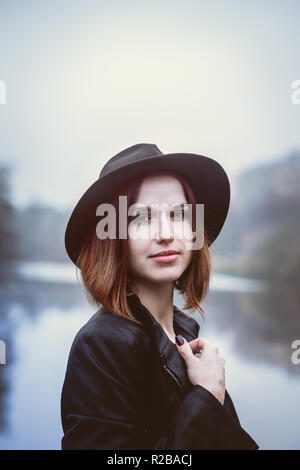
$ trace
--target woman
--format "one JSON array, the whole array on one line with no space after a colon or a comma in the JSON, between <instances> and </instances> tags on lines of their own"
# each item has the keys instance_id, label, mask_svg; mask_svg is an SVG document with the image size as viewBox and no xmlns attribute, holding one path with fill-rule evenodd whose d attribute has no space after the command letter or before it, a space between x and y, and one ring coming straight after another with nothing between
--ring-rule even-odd
<instances>
[{"instance_id":1,"label":"woman","mask_svg":"<svg viewBox=\"0 0 300 470\"><path fill-rule=\"evenodd\" d=\"M61 411L63 431L62 449L258 449L258 445L241 426L234 406L225 386L224 360L220 355L217 347L204 338L198 338L199 324L173 304L174 287L184 296L186 309L198 310L203 315L201 304L208 291L211 266L209 248L220 232L229 210L230 188L226 172L216 161L200 155L179 153L164 155L154 144L137 144L115 155L103 167L99 177L86 191L73 211L66 230L65 241L67 253L80 270L89 301L100 308L78 332L71 347L61 397ZM198 207L204 207L204 216L199 222L197 215Z\"/></svg>"}]
</instances>

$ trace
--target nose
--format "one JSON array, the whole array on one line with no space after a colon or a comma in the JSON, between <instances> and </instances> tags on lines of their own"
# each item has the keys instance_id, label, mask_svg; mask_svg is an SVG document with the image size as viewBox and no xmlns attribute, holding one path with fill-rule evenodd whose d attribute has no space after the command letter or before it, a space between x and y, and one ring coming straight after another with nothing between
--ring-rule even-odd
<instances>
[{"instance_id":1,"label":"nose","mask_svg":"<svg viewBox=\"0 0 300 470\"><path fill-rule=\"evenodd\" d=\"M154 238L158 241L167 240L174 240L174 230L173 223L172 223L170 215L163 212L159 215L159 220L155 230Z\"/></svg>"}]
</instances>

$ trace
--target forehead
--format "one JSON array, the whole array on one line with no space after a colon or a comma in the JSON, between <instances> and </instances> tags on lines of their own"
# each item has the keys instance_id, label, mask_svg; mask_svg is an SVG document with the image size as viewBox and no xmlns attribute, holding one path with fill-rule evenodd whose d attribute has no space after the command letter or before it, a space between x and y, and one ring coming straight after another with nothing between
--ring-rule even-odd
<instances>
[{"instance_id":1,"label":"forehead","mask_svg":"<svg viewBox=\"0 0 300 470\"><path fill-rule=\"evenodd\" d=\"M164 203L168 204L181 203L187 202L181 183L178 179L171 175L155 175L151 176L147 176L144 180L140 188L137 198L136 202L139 203L149 204L154 203Z\"/></svg>"}]
</instances>

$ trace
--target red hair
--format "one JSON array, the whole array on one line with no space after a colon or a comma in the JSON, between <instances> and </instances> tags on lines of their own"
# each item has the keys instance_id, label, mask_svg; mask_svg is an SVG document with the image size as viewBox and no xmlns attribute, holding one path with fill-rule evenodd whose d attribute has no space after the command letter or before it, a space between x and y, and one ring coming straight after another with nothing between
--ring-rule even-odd
<instances>
[{"instance_id":1,"label":"red hair","mask_svg":"<svg viewBox=\"0 0 300 470\"><path fill-rule=\"evenodd\" d=\"M103 305L111 311L119 315L136 321L127 304L127 294L135 289L130 285L130 280L128 272L128 250L127 239L111 238L99 239L94 228L87 237L77 260L77 264L80 269L88 301L92 305L99 306ZM184 309L197 309L203 318L205 312L201 305L208 292L211 269L211 262L208 244L209 244L208 234L204 229L204 243L201 249L192 250L192 258L189 265L179 278L174 282L174 286L185 299ZM110 202L115 208L117 216L117 231L119 226L118 201L119 195L127 195L127 203L129 207L136 202L139 191L145 177L152 175L165 174L174 176L180 181L188 204L192 205L193 216L192 220L193 230L195 230L195 214L196 200L192 189L186 178L178 171L159 170L144 174L128 182L121 190L116 193Z\"/></svg>"}]
</instances>

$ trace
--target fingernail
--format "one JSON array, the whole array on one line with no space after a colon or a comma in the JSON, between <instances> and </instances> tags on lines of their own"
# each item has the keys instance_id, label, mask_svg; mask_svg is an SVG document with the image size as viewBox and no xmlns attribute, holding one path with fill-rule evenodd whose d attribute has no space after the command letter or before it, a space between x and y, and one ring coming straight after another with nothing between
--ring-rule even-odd
<instances>
[{"instance_id":1,"label":"fingernail","mask_svg":"<svg viewBox=\"0 0 300 470\"><path fill-rule=\"evenodd\" d=\"M184 344L184 340L182 336L180 335L176 335L175 337L176 343L180 346L182 346Z\"/></svg>"}]
</instances>

